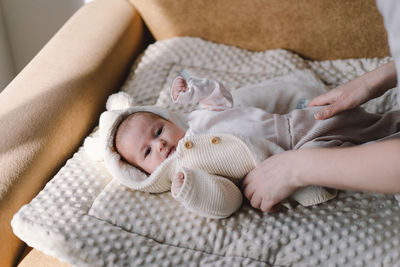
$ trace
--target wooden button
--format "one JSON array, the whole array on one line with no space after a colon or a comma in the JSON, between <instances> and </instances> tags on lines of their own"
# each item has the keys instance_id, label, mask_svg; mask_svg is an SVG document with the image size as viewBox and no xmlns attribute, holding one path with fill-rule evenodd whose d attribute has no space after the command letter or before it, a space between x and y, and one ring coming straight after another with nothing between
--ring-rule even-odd
<instances>
[{"instance_id":1,"label":"wooden button","mask_svg":"<svg viewBox=\"0 0 400 267\"><path fill-rule=\"evenodd\" d=\"M211 141L213 144L217 144L220 143L220 138L218 137L213 137L211 140Z\"/></svg>"},{"instance_id":2,"label":"wooden button","mask_svg":"<svg viewBox=\"0 0 400 267\"><path fill-rule=\"evenodd\" d=\"M192 148L193 147L193 143L190 141L186 141L184 144L184 146L188 149Z\"/></svg>"}]
</instances>

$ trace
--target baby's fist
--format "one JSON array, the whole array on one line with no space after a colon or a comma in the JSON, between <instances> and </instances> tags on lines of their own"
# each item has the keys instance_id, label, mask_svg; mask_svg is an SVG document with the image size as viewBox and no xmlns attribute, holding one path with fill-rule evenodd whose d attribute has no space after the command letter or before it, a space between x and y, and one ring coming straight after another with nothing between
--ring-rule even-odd
<instances>
[{"instance_id":1,"label":"baby's fist","mask_svg":"<svg viewBox=\"0 0 400 267\"><path fill-rule=\"evenodd\" d=\"M171 190L173 194L173 195L177 195L180 191L184 182L184 173L182 172L178 172L175 176L172 181Z\"/></svg>"},{"instance_id":2,"label":"baby's fist","mask_svg":"<svg viewBox=\"0 0 400 267\"><path fill-rule=\"evenodd\" d=\"M172 96L174 101L177 100L178 97L181 92L186 92L188 88L187 87L186 82L182 77L178 77L174 80L172 88Z\"/></svg>"}]
</instances>

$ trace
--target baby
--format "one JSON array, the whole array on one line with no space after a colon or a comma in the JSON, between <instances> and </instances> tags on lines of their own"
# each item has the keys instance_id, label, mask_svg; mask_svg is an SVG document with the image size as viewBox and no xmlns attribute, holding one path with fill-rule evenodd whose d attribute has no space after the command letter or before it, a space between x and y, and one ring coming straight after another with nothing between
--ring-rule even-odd
<instances>
[{"instance_id":1,"label":"baby","mask_svg":"<svg viewBox=\"0 0 400 267\"><path fill-rule=\"evenodd\" d=\"M106 154L105 163L113 176L123 181L132 180L124 183L134 189L149 192L163 192L171 189L173 197L180 202L188 209L203 216L215 218L226 218L241 207L242 195L238 187L242 178L262 161L274 154L286 150L307 147L348 146L385 138L399 137L398 132L400 128L400 113L396 112L380 115L367 113L360 108L346 112L324 121L316 121L313 116L314 112L321 107L296 110L284 115L271 114L259 108L248 106L235 106L232 95L221 83L207 79L186 78L178 77L174 82L171 91L171 97L175 103L200 103L200 108L183 117L161 108L151 107L136 107L120 111L107 111L100 118L100 130L106 141ZM315 186L299 189L290 198L305 206L321 203L335 197L336 192Z\"/></svg>"}]
</instances>

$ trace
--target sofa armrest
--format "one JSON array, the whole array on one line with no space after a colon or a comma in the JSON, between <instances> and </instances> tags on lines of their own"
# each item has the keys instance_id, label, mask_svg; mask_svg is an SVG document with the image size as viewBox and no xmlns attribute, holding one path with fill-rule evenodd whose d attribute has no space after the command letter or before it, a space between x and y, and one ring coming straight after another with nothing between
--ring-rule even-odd
<instances>
[{"instance_id":1,"label":"sofa armrest","mask_svg":"<svg viewBox=\"0 0 400 267\"><path fill-rule=\"evenodd\" d=\"M10 222L13 215L22 205L30 201L73 153L81 143L83 138L92 130L105 103L107 96L119 87L129 68L129 64L142 48L143 41L143 25L140 16L127 0L96 0L77 11L71 18L9 85L0 94L0 238L0 266L11 266L16 258L22 243L12 232Z\"/></svg>"},{"instance_id":2,"label":"sofa armrest","mask_svg":"<svg viewBox=\"0 0 400 267\"><path fill-rule=\"evenodd\" d=\"M40 251L36 249L32 249L31 247L26 247L24 251L24 255L20 262L15 266L20 267L41 267L45 266L58 267L72 267L70 264L63 262L58 259L51 256L47 255Z\"/></svg>"}]
</instances>

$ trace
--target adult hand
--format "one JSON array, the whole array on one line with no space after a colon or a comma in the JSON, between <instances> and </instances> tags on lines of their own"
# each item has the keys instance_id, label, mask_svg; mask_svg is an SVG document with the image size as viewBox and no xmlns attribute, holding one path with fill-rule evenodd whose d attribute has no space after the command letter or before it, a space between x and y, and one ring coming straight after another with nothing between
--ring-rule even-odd
<instances>
[{"instance_id":1,"label":"adult hand","mask_svg":"<svg viewBox=\"0 0 400 267\"><path fill-rule=\"evenodd\" d=\"M275 155L263 161L244 178L242 185L244 194L250 201L252 207L259 209L265 212L273 212L277 204L288 197L298 189L302 185L298 179L300 174L299 172L300 168L296 165L297 161L297 151L287 151Z\"/></svg>"},{"instance_id":2,"label":"adult hand","mask_svg":"<svg viewBox=\"0 0 400 267\"><path fill-rule=\"evenodd\" d=\"M393 62L390 62L374 70L365 74L326 93L316 97L312 100L310 102L308 106L314 106L329 105L322 109L314 115L316 119L321 120L329 118L340 112L357 107L371 99L378 97L390 89L396 86L397 81L395 68Z\"/></svg>"},{"instance_id":3,"label":"adult hand","mask_svg":"<svg viewBox=\"0 0 400 267\"><path fill-rule=\"evenodd\" d=\"M350 82L337 87L324 94L318 96L311 100L308 106L317 106L328 105L322 109L318 112L314 114L315 119L319 120L323 120L331 117L343 111L354 108L366 102L371 98L370 94L371 92L366 88L361 79L357 79Z\"/></svg>"}]
</instances>

